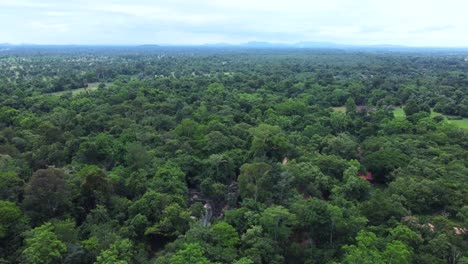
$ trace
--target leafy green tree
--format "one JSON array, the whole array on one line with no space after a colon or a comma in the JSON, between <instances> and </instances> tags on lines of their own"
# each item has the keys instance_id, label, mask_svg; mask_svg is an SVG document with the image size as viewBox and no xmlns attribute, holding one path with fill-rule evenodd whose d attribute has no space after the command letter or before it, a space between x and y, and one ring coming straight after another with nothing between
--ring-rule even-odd
<instances>
[{"instance_id":1,"label":"leafy green tree","mask_svg":"<svg viewBox=\"0 0 468 264\"><path fill-rule=\"evenodd\" d=\"M410 263L412 252L410 248L402 242L397 240L392 241L386 245L383 251L379 249L379 246L382 242L374 233L366 231L360 231L356 237L357 245L347 245L343 247L347 254L344 256L343 263L388 263L392 264L403 263Z\"/></svg>"},{"instance_id":2,"label":"leafy green tree","mask_svg":"<svg viewBox=\"0 0 468 264\"><path fill-rule=\"evenodd\" d=\"M343 175L344 171L348 166L348 162L344 159L335 155L317 155L313 160L313 164L319 167L321 172L322 172L327 175L331 176L338 179L341 179Z\"/></svg>"},{"instance_id":3,"label":"leafy green tree","mask_svg":"<svg viewBox=\"0 0 468 264\"><path fill-rule=\"evenodd\" d=\"M225 222L220 222L210 227L213 241L212 243L213 245L207 251L211 256L216 256L216 260L222 261L224 263L232 263L237 257L237 247L240 241L239 236L234 228L229 224Z\"/></svg>"},{"instance_id":4,"label":"leafy green tree","mask_svg":"<svg viewBox=\"0 0 468 264\"><path fill-rule=\"evenodd\" d=\"M339 156L345 159L351 159L356 158L357 151L358 145L355 138L350 135L346 133L340 133L335 137L331 136L324 139L322 143L324 145L322 149L322 153Z\"/></svg>"},{"instance_id":5,"label":"leafy green tree","mask_svg":"<svg viewBox=\"0 0 468 264\"><path fill-rule=\"evenodd\" d=\"M355 100L351 97L349 98L348 98L345 105L346 113L348 114L352 114L356 113L356 104Z\"/></svg>"},{"instance_id":6,"label":"leafy green tree","mask_svg":"<svg viewBox=\"0 0 468 264\"><path fill-rule=\"evenodd\" d=\"M120 239L110 246L110 248L100 253L95 263L98 264L129 264L133 263L134 251L134 247L132 243L129 239Z\"/></svg>"},{"instance_id":7,"label":"leafy green tree","mask_svg":"<svg viewBox=\"0 0 468 264\"><path fill-rule=\"evenodd\" d=\"M198 224L192 225L189 231L185 235L183 241L186 243L198 243L204 250L208 259L215 262L226 263L232 263L237 257L237 248L239 244L239 236L234 228L229 224L225 222L219 222L209 227Z\"/></svg>"},{"instance_id":8,"label":"leafy green tree","mask_svg":"<svg viewBox=\"0 0 468 264\"><path fill-rule=\"evenodd\" d=\"M0 122L8 125L12 125L15 120L20 113L18 110L8 106L1 106L0 111Z\"/></svg>"},{"instance_id":9,"label":"leafy green tree","mask_svg":"<svg viewBox=\"0 0 468 264\"><path fill-rule=\"evenodd\" d=\"M344 172L343 178L344 182L343 184L335 187L332 191L334 196L337 195L342 195L345 199L350 200L362 201L366 198L372 186L365 180L358 177L358 173L360 165L357 161L354 160L349 162L350 164L348 168Z\"/></svg>"},{"instance_id":10,"label":"leafy green tree","mask_svg":"<svg viewBox=\"0 0 468 264\"><path fill-rule=\"evenodd\" d=\"M237 264L254 264L255 262L250 259L246 257L244 257L232 263Z\"/></svg>"},{"instance_id":11,"label":"leafy green tree","mask_svg":"<svg viewBox=\"0 0 468 264\"><path fill-rule=\"evenodd\" d=\"M25 242L26 248L22 252L23 263L33 264L52 263L60 263L60 261L67 250L66 245L61 241L57 239L59 238L55 235L53 226L51 223L47 223L32 230L25 233Z\"/></svg>"},{"instance_id":12,"label":"leafy green tree","mask_svg":"<svg viewBox=\"0 0 468 264\"><path fill-rule=\"evenodd\" d=\"M162 167L157 170L156 175L150 183L151 187L159 192L174 195L179 195L183 196L187 195L188 190L185 182L185 174L177 165L169 164Z\"/></svg>"},{"instance_id":13,"label":"leafy green tree","mask_svg":"<svg viewBox=\"0 0 468 264\"><path fill-rule=\"evenodd\" d=\"M274 174L274 178L273 179L274 183L272 187L273 196L273 200L277 203L280 204L284 204L288 202L296 193L294 189L294 175L291 173L287 171L281 171Z\"/></svg>"},{"instance_id":14,"label":"leafy green tree","mask_svg":"<svg viewBox=\"0 0 468 264\"><path fill-rule=\"evenodd\" d=\"M462 207L457 214L457 218L458 218L462 221L465 226L468 226L468 205L466 205Z\"/></svg>"},{"instance_id":15,"label":"leafy green tree","mask_svg":"<svg viewBox=\"0 0 468 264\"><path fill-rule=\"evenodd\" d=\"M279 126L274 126L266 124L260 124L258 127L252 128L249 131L253 138L252 142L251 149L255 156L265 156L279 160L283 159L286 156L288 156L291 148L291 145L286 136L282 130Z\"/></svg>"},{"instance_id":16,"label":"leafy green tree","mask_svg":"<svg viewBox=\"0 0 468 264\"><path fill-rule=\"evenodd\" d=\"M150 224L146 216L139 214L138 214L132 218L129 223L129 227L133 233L130 235L139 239L143 238L144 234L146 230Z\"/></svg>"},{"instance_id":17,"label":"leafy green tree","mask_svg":"<svg viewBox=\"0 0 468 264\"><path fill-rule=\"evenodd\" d=\"M420 111L420 108L418 103L415 99L411 99L407 101L406 104L403 109L406 115L406 116L410 116Z\"/></svg>"},{"instance_id":18,"label":"leafy green tree","mask_svg":"<svg viewBox=\"0 0 468 264\"><path fill-rule=\"evenodd\" d=\"M366 225L367 219L358 214L354 208L348 204L349 208L343 208L336 205L325 203L327 202L317 199L311 199L304 201L298 201L292 205L292 211L297 215L298 225L298 229L308 235L312 242L318 246L328 245L331 246L336 246L348 241L350 237L354 237L356 233Z\"/></svg>"},{"instance_id":19,"label":"leafy green tree","mask_svg":"<svg viewBox=\"0 0 468 264\"><path fill-rule=\"evenodd\" d=\"M373 225L381 225L390 220L400 220L404 216L408 214L408 211L402 204L401 198L397 196L393 196L387 192L376 190L372 194L368 200L359 205L361 213L368 218L369 222Z\"/></svg>"},{"instance_id":20,"label":"leafy green tree","mask_svg":"<svg viewBox=\"0 0 468 264\"><path fill-rule=\"evenodd\" d=\"M55 168L40 169L33 173L25 188L25 197L23 204L28 213L37 221L59 216L67 212L70 207L69 188L65 180L65 175L63 171Z\"/></svg>"},{"instance_id":21,"label":"leafy green tree","mask_svg":"<svg viewBox=\"0 0 468 264\"><path fill-rule=\"evenodd\" d=\"M74 220L72 219L68 219L62 220L54 219L50 222L53 226L54 233L56 234L59 240L65 243L70 244L77 244L79 235L79 231Z\"/></svg>"},{"instance_id":22,"label":"leafy green tree","mask_svg":"<svg viewBox=\"0 0 468 264\"><path fill-rule=\"evenodd\" d=\"M394 169L401 168L408 164L409 160L409 157L397 149L393 148L383 148L378 150L367 155L364 162L369 170L376 176L375 180L383 182L389 181L389 175Z\"/></svg>"},{"instance_id":23,"label":"leafy green tree","mask_svg":"<svg viewBox=\"0 0 468 264\"><path fill-rule=\"evenodd\" d=\"M423 239L421 235L412 230L408 227L404 225L400 224L394 228L390 230L390 233L393 239L396 240L400 241L404 243L409 246L413 247L413 248L417 246L423 242Z\"/></svg>"},{"instance_id":24,"label":"leafy green tree","mask_svg":"<svg viewBox=\"0 0 468 264\"><path fill-rule=\"evenodd\" d=\"M409 247L402 242L397 240L395 240L386 245L386 247L383 253L384 258L386 261L386 263L393 264L404 264L411 263L411 259L412 251Z\"/></svg>"},{"instance_id":25,"label":"leafy green tree","mask_svg":"<svg viewBox=\"0 0 468 264\"><path fill-rule=\"evenodd\" d=\"M91 263L95 260L95 256L91 256L91 254L84 249L83 246L76 244L70 244L68 245L67 246L67 253L63 258L63 259L61 263L66 264L76 264L87 263Z\"/></svg>"},{"instance_id":26,"label":"leafy green tree","mask_svg":"<svg viewBox=\"0 0 468 264\"><path fill-rule=\"evenodd\" d=\"M465 118L467 118L468 116L468 99L466 97L460 102L459 106L459 110L458 111L459 115Z\"/></svg>"},{"instance_id":27,"label":"leafy green tree","mask_svg":"<svg viewBox=\"0 0 468 264\"><path fill-rule=\"evenodd\" d=\"M426 252L429 252L432 258L430 259L434 262L447 263L457 263L462 259L463 254L457 246L455 242L451 236L447 234L443 233L439 233L432 238L428 243L426 247Z\"/></svg>"},{"instance_id":28,"label":"leafy green tree","mask_svg":"<svg viewBox=\"0 0 468 264\"><path fill-rule=\"evenodd\" d=\"M205 195L210 199L217 203L222 202L225 198L227 193L227 189L225 184L215 182L210 178L206 178L201 182L200 187L200 188L204 195Z\"/></svg>"},{"instance_id":29,"label":"leafy green tree","mask_svg":"<svg viewBox=\"0 0 468 264\"><path fill-rule=\"evenodd\" d=\"M154 223L160 221L162 217L164 208L165 208L174 203L178 203L181 206L185 204L183 197L170 195L168 194L156 192L152 190L148 190L141 198L132 203L129 207L129 214L132 218L138 214L145 216L150 222Z\"/></svg>"},{"instance_id":30,"label":"leafy green tree","mask_svg":"<svg viewBox=\"0 0 468 264\"><path fill-rule=\"evenodd\" d=\"M170 262L170 263L177 264L210 264L211 262L204 256L205 252L201 246L199 244L195 243L189 243L184 245L184 249L182 249L176 252L176 254L171 257Z\"/></svg>"},{"instance_id":31,"label":"leafy green tree","mask_svg":"<svg viewBox=\"0 0 468 264\"><path fill-rule=\"evenodd\" d=\"M88 165L83 168L76 174L81 181L80 190L80 198L82 199L82 203L84 207L87 212L90 210L95 208L97 204L102 203L106 203L111 190L111 188L108 177L104 171L98 167L94 165Z\"/></svg>"},{"instance_id":32,"label":"leafy green tree","mask_svg":"<svg viewBox=\"0 0 468 264\"><path fill-rule=\"evenodd\" d=\"M207 87L206 92L206 101L208 102L208 106L213 109L213 108L216 109L216 107L222 105L227 95L227 92L223 84L217 83L212 83Z\"/></svg>"},{"instance_id":33,"label":"leafy green tree","mask_svg":"<svg viewBox=\"0 0 468 264\"><path fill-rule=\"evenodd\" d=\"M198 138L201 136L202 128L197 122L191 119L187 118L183 120L182 120L180 124L174 130L176 134L180 137L191 138L193 139Z\"/></svg>"},{"instance_id":34,"label":"leafy green tree","mask_svg":"<svg viewBox=\"0 0 468 264\"><path fill-rule=\"evenodd\" d=\"M222 132L218 131L211 131L211 132L205 135L203 139L204 143L203 149L208 153L213 154L220 153L225 151L229 149L229 147L233 145L232 144L230 138L224 135Z\"/></svg>"},{"instance_id":35,"label":"leafy green tree","mask_svg":"<svg viewBox=\"0 0 468 264\"><path fill-rule=\"evenodd\" d=\"M185 233L189 229L190 215L190 211L181 208L179 204L173 203L165 208L162 212L161 219L157 224L151 227L146 230L145 234L158 234L169 237L176 237Z\"/></svg>"},{"instance_id":36,"label":"leafy green tree","mask_svg":"<svg viewBox=\"0 0 468 264\"><path fill-rule=\"evenodd\" d=\"M350 117L342 113L336 112L332 112L330 116L329 122L331 127L335 133L342 133L346 131L350 126L351 125L351 121Z\"/></svg>"},{"instance_id":37,"label":"leafy green tree","mask_svg":"<svg viewBox=\"0 0 468 264\"><path fill-rule=\"evenodd\" d=\"M408 209L415 213L432 212L443 210L454 198L447 195L448 193L447 189L441 182L413 177L398 177L395 181L390 184L389 189L390 193L403 197L400 202Z\"/></svg>"},{"instance_id":38,"label":"leafy green tree","mask_svg":"<svg viewBox=\"0 0 468 264\"><path fill-rule=\"evenodd\" d=\"M13 201L17 201L19 198L20 194L22 194L22 190L24 185L24 181L15 173L10 171L11 172L0 172L0 199L8 200Z\"/></svg>"},{"instance_id":39,"label":"leafy green tree","mask_svg":"<svg viewBox=\"0 0 468 264\"><path fill-rule=\"evenodd\" d=\"M383 127L383 131L387 134L405 134L412 133L413 127L413 125L408 120L404 119L403 120L397 119L393 119L395 120L390 120L382 125Z\"/></svg>"},{"instance_id":40,"label":"leafy green tree","mask_svg":"<svg viewBox=\"0 0 468 264\"><path fill-rule=\"evenodd\" d=\"M20 234L29 228L27 219L15 203L7 201L0 201L0 260L5 257L5 261L13 262L17 260L18 256L15 252L22 245L22 240Z\"/></svg>"},{"instance_id":41,"label":"leafy green tree","mask_svg":"<svg viewBox=\"0 0 468 264\"><path fill-rule=\"evenodd\" d=\"M251 213L248 209L244 207L239 208L227 210L224 212L225 216L224 220L235 228L238 232L243 233L248 229L249 225L248 219L247 219L249 214Z\"/></svg>"},{"instance_id":42,"label":"leafy green tree","mask_svg":"<svg viewBox=\"0 0 468 264\"><path fill-rule=\"evenodd\" d=\"M294 163L288 164L285 169L293 175L294 179L293 183L296 188L300 193L304 193L306 195L317 197L327 197L331 191L333 186L336 181L335 179L322 173L319 167L310 162L305 162L301 163Z\"/></svg>"},{"instance_id":43,"label":"leafy green tree","mask_svg":"<svg viewBox=\"0 0 468 264\"><path fill-rule=\"evenodd\" d=\"M243 165L240 169L240 174L238 178L240 192L242 199L251 198L255 201L265 201L268 196L268 187L271 183L271 178L270 174L273 168L269 165L260 161L255 163L247 163Z\"/></svg>"},{"instance_id":44,"label":"leafy green tree","mask_svg":"<svg viewBox=\"0 0 468 264\"><path fill-rule=\"evenodd\" d=\"M274 108L283 115L289 116L298 115L303 115L306 111L306 105L302 101L290 99L278 105Z\"/></svg>"},{"instance_id":45,"label":"leafy green tree","mask_svg":"<svg viewBox=\"0 0 468 264\"><path fill-rule=\"evenodd\" d=\"M148 186L148 174L144 169L140 169L136 171L132 171L129 176L125 179L125 190L129 197L139 197L144 194L147 190Z\"/></svg>"},{"instance_id":46,"label":"leafy green tree","mask_svg":"<svg viewBox=\"0 0 468 264\"><path fill-rule=\"evenodd\" d=\"M80 144L79 149L77 154L78 160L84 163L100 165L108 169L114 165L116 158L117 149L120 145L115 142L114 137L107 133L100 133L95 137L88 140Z\"/></svg>"},{"instance_id":47,"label":"leafy green tree","mask_svg":"<svg viewBox=\"0 0 468 264\"><path fill-rule=\"evenodd\" d=\"M241 255L242 255L254 261L254 263L284 263L284 257L280 253L280 249L276 241L272 240L269 236L264 236L263 230L261 226L254 226L249 229L242 235L241 242Z\"/></svg>"},{"instance_id":48,"label":"leafy green tree","mask_svg":"<svg viewBox=\"0 0 468 264\"><path fill-rule=\"evenodd\" d=\"M51 144L57 141L58 139L60 142L62 135L62 131L51 123L46 121L47 122L42 122L37 129L42 136L43 138L42 140L47 144Z\"/></svg>"},{"instance_id":49,"label":"leafy green tree","mask_svg":"<svg viewBox=\"0 0 468 264\"><path fill-rule=\"evenodd\" d=\"M296 216L290 212L285 208L281 206L277 206L273 207L270 207L261 213L260 219L260 223L263 228L267 233L271 235L274 240L283 240L288 238L291 234L293 229L297 223Z\"/></svg>"},{"instance_id":50,"label":"leafy green tree","mask_svg":"<svg viewBox=\"0 0 468 264\"><path fill-rule=\"evenodd\" d=\"M207 167L206 172L209 177L221 183L229 184L235 180L236 172L236 165L234 159L227 153L220 154L216 154L210 155L206 162Z\"/></svg>"},{"instance_id":51,"label":"leafy green tree","mask_svg":"<svg viewBox=\"0 0 468 264\"><path fill-rule=\"evenodd\" d=\"M365 264L384 264L385 260L382 254L377 247L378 239L376 235L372 232L360 231L356 238L357 246L353 245L347 245L343 247L346 253L343 260L344 264L364 263Z\"/></svg>"},{"instance_id":52,"label":"leafy green tree","mask_svg":"<svg viewBox=\"0 0 468 264\"><path fill-rule=\"evenodd\" d=\"M148 168L149 163L150 165L151 158L146 150L141 143L137 142L133 142L128 144L125 149L126 150L125 157L125 161L128 167L129 167L135 170Z\"/></svg>"}]
</instances>

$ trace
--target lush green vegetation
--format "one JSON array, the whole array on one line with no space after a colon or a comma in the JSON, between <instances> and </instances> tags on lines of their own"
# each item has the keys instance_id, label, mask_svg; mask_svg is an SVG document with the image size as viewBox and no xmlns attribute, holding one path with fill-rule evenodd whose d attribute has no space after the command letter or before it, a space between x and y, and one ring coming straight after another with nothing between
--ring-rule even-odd
<instances>
[{"instance_id":1,"label":"lush green vegetation","mask_svg":"<svg viewBox=\"0 0 468 264\"><path fill-rule=\"evenodd\" d=\"M441 116L449 123L451 123L459 127L464 129L468 129L468 118L464 118L456 116L449 116L443 115L432 110L430 115L432 118L436 117ZM406 117L403 107L396 107L393 112L396 119L405 119ZM337 107L333 109L336 111L342 111L342 107Z\"/></svg>"},{"instance_id":2,"label":"lush green vegetation","mask_svg":"<svg viewBox=\"0 0 468 264\"><path fill-rule=\"evenodd\" d=\"M468 118L462 118L464 119L456 120L451 120L450 122L458 126L459 127L466 129L468 129Z\"/></svg>"},{"instance_id":3,"label":"lush green vegetation","mask_svg":"<svg viewBox=\"0 0 468 264\"><path fill-rule=\"evenodd\" d=\"M394 109L393 113L395 118L402 120L404 120L406 117L405 113L403 109L403 107L398 107Z\"/></svg>"},{"instance_id":4,"label":"lush green vegetation","mask_svg":"<svg viewBox=\"0 0 468 264\"><path fill-rule=\"evenodd\" d=\"M467 131L461 128L467 119L451 120L432 114L431 110L467 118L468 64L463 53L385 53L357 51L178 48L139 47L132 48L76 47L19 47L0 53L0 260L6 263L389 263L465 263L468 259L468 148ZM83 92L87 83L95 84Z\"/></svg>"},{"instance_id":5,"label":"lush green vegetation","mask_svg":"<svg viewBox=\"0 0 468 264\"><path fill-rule=\"evenodd\" d=\"M100 84L102 86L100 87L105 87L106 84L96 83L90 83L85 85L85 87L71 90L68 90L50 93L52 95L59 96L63 95L67 93L71 93L72 95L76 95L82 93L90 92L98 89Z\"/></svg>"}]
</instances>

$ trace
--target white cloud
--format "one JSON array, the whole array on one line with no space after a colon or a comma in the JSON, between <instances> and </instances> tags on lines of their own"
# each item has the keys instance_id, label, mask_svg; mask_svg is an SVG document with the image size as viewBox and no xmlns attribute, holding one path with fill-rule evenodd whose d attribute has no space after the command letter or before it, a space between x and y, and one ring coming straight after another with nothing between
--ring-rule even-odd
<instances>
[{"instance_id":1,"label":"white cloud","mask_svg":"<svg viewBox=\"0 0 468 264\"><path fill-rule=\"evenodd\" d=\"M462 0L322 0L201 0L197 1L181 0L164 1L160 0L77 0L73 1L47 0L38 1L28 0L0 0L0 15L5 22L0 24L0 42L74 43L81 44L116 44L167 43L194 44L224 42L240 43L253 40L279 42L314 41L331 41L354 44L389 44L451 46L468 46L468 21L466 15L468 8L468 1Z\"/></svg>"},{"instance_id":2,"label":"white cloud","mask_svg":"<svg viewBox=\"0 0 468 264\"><path fill-rule=\"evenodd\" d=\"M70 25L68 24L58 24L46 23L39 21L35 21L28 23L27 26L34 30L38 30L39 32L52 33L61 33L70 31Z\"/></svg>"},{"instance_id":3,"label":"white cloud","mask_svg":"<svg viewBox=\"0 0 468 264\"><path fill-rule=\"evenodd\" d=\"M51 7L51 5L43 2L41 3L36 1L18 0L0 0L0 6L5 7L13 7L32 8L46 8Z\"/></svg>"}]
</instances>

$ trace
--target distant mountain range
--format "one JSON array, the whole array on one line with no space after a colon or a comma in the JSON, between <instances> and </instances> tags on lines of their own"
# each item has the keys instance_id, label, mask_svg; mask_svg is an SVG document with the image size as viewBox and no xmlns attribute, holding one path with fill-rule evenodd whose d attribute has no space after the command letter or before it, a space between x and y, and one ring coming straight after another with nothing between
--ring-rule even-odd
<instances>
[{"instance_id":1,"label":"distant mountain range","mask_svg":"<svg viewBox=\"0 0 468 264\"><path fill-rule=\"evenodd\" d=\"M341 44L330 42L321 42L305 41L289 44L285 43L281 43L261 42L253 41L255 42L249 42L242 44L236 45L224 43L214 44L207 44L203 46L226 47L238 47L261 48L309 48L332 49L338 49L361 48L365 48L388 49L405 49L418 48L400 45L381 44L377 45L361 45Z\"/></svg>"},{"instance_id":2,"label":"distant mountain range","mask_svg":"<svg viewBox=\"0 0 468 264\"><path fill-rule=\"evenodd\" d=\"M257 41L254 41L241 44L235 44L221 43L200 45L206 47L228 47L259 48L280 48L295 49L295 48L302 49L300 48L309 49L364 49L387 50L403 50L426 49L460 49L467 50L468 46L466 47L429 47L431 46L423 47L416 47L400 45L385 44L367 45L363 45L341 44L332 42L320 41L316 42L312 41L303 41L295 43L287 44L289 43L277 43Z\"/></svg>"},{"instance_id":3,"label":"distant mountain range","mask_svg":"<svg viewBox=\"0 0 468 264\"><path fill-rule=\"evenodd\" d=\"M88 46L99 47L104 47L108 46L113 47L142 47L147 48L170 47L212 47L237 48L235 47L244 48L260 48L265 49L269 48L303 49L301 48L310 49L355 49L402 50L425 49L461 49L466 50L468 47L413 47L401 45L382 44L376 45L361 45L341 44L330 42L320 41L316 42L312 41L303 41L289 44L285 43L277 43L257 41L247 42L248 43L239 44L219 43L199 45L161 44L128 45L122 45L118 44L114 45L50 45L28 44L20 44L0 43L0 48L29 47L52 47L56 46L65 47L69 46L72 47L84 47Z\"/></svg>"},{"instance_id":4,"label":"distant mountain range","mask_svg":"<svg viewBox=\"0 0 468 264\"><path fill-rule=\"evenodd\" d=\"M226 43L208 44L202 46L223 47L239 47L260 48L339 48L348 47L352 45L346 45L329 42L301 42L289 44L285 43L277 43L267 42L254 41L241 44L230 44Z\"/></svg>"}]
</instances>

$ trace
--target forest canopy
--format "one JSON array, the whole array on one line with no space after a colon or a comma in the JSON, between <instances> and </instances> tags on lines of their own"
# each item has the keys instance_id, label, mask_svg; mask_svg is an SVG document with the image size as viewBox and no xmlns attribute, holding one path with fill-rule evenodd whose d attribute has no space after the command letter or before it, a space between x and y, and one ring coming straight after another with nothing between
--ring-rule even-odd
<instances>
[{"instance_id":1,"label":"forest canopy","mask_svg":"<svg viewBox=\"0 0 468 264\"><path fill-rule=\"evenodd\" d=\"M383 50L267 49L180 47L19 47L0 51L0 263L238 263L464 263L468 261L468 52L436 50L389 51Z\"/></svg>"}]
</instances>

